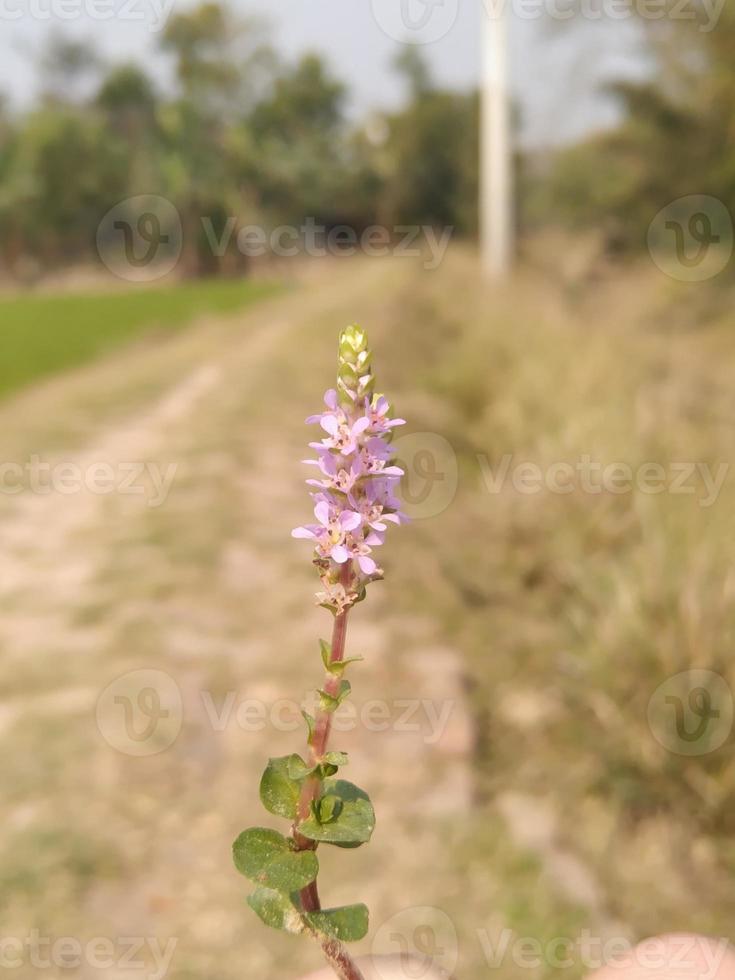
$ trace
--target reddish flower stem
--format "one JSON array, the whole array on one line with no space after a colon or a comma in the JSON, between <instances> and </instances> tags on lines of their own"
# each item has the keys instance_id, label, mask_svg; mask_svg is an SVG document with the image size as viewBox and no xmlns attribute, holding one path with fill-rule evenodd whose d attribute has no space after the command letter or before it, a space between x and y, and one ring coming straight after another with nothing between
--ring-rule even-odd
<instances>
[{"instance_id":1,"label":"reddish flower stem","mask_svg":"<svg viewBox=\"0 0 735 980\"><path fill-rule=\"evenodd\" d=\"M316 850L317 844L300 834L296 825L310 816L312 803L320 798L323 783L315 773L304 781L298 807L297 821L292 830L294 840L299 850ZM364 980L363 976L341 942L325 937L318 937L325 957L340 980ZM332 712L320 707L315 716L314 732L309 744L309 765L314 766L321 762L327 750L332 724ZM348 614L348 608L334 617L330 663L335 664L344 661L345 654ZM307 912L319 911L321 907L316 879L300 892L302 908ZM339 693L341 677L327 671L323 688L326 693L334 697ZM348 592L352 578L351 561L343 566L340 576L340 582Z\"/></svg>"}]
</instances>

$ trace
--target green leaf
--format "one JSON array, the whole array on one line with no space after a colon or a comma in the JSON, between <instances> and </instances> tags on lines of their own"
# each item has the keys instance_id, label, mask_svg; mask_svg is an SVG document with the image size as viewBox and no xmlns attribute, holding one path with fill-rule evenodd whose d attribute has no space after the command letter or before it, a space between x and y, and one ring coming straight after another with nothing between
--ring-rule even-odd
<instances>
[{"instance_id":1,"label":"green leaf","mask_svg":"<svg viewBox=\"0 0 735 980\"><path fill-rule=\"evenodd\" d=\"M316 931L343 942L353 942L361 940L367 934L369 927L369 913L367 907L363 904L358 904L304 914L304 920Z\"/></svg>"},{"instance_id":2,"label":"green leaf","mask_svg":"<svg viewBox=\"0 0 735 980\"><path fill-rule=\"evenodd\" d=\"M246 899L249 905L265 925L294 934L302 932L304 928L304 923L301 915L288 896L280 892L261 887Z\"/></svg>"},{"instance_id":3,"label":"green leaf","mask_svg":"<svg viewBox=\"0 0 735 980\"><path fill-rule=\"evenodd\" d=\"M329 671L331 666L332 649L330 644L321 639L319 641L322 659L325 669Z\"/></svg>"},{"instance_id":4,"label":"green leaf","mask_svg":"<svg viewBox=\"0 0 735 980\"><path fill-rule=\"evenodd\" d=\"M300 824L298 828L301 834L309 839L344 846L358 846L369 841L375 826L375 817L373 808L368 796L356 786L344 780L326 780L324 784L324 794L307 819ZM337 797L342 805L338 813L333 803L326 804L329 820L322 820L325 798Z\"/></svg>"},{"instance_id":5,"label":"green leaf","mask_svg":"<svg viewBox=\"0 0 735 980\"><path fill-rule=\"evenodd\" d=\"M342 752L332 751L325 754L317 766L311 772L316 772L319 779L323 781L336 774L340 766L348 763L348 756Z\"/></svg>"},{"instance_id":6,"label":"green leaf","mask_svg":"<svg viewBox=\"0 0 735 980\"><path fill-rule=\"evenodd\" d=\"M291 775L291 765L293 760L303 763L299 756L293 755L277 758L271 758L261 780L260 787L260 798L265 808L271 813L292 820L296 818L301 788L299 780Z\"/></svg>"},{"instance_id":7,"label":"green leaf","mask_svg":"<svg viewBox=\"0 0 735 980\"><path fill-rule=\"evenodd\" d=\"M298 755L295 754L288 757L287 766L287 773L290 779L294 781L301 782L315 771L317 767L309 767L307 763Z\"/></svg>"},{"instance_id":8,"label":"green leaf","mask_svg":"<svg viewBox=\"0 0 735 980\"><path fill-rule=\"evenodd\" d=\"M337 694L333 695L321 689L318 692L320 696L320 706L323 711L334 712L351 692L351 685L349 681L341 679Z\"/></svg>"},{"instance_id":9,"label":"green leaf","mask_svg":"<svg viewBox=\"0 0 735 980\"><path fill-rule=\"evenodd\" d=\"M261 828L252 828L245 831L238 837L233 846L233 856L236 869L247 877L266 888L282 892L300 891L317 877L319 868L318 859L313 851L297 851L293 849L293 843L277 832L272 830Z\"/></svg>"},{"instance_id":10,"label":"green leaf","mask_svg":"<svg viewBox=\"0 0 735 980\"><path fill-rule=\"evenodd\" d=\"M316 726L316 722L314 717L302 708L301 713L307 725L308 733L307 744L311 745L312 744Z\"/></svg>"},{"instance_id":11,"label":"green leaf","mask_svg":"<svg viewBox=\"0 0 735 980\"><path fill-rule=\"evenodd\" d=\"M333 794L329 794L322 797L314 803L314 813L321 825L332 822L338 818L343 809L343 802L339 797Z\"/></svg>"},{"instance_id":12,"label":"green leaf","mask_svg":"<svg viewBox=\"0 0 735 980\"><path fill-rule=\"evenodd\" d=\"M325 669L332 675L341 677L346 667L353 663L360 662L365 658L359 656L353 657L334 662L332 662L332 650L331 645L320 639L321 655Z\"/></svg>"}]
</instances>

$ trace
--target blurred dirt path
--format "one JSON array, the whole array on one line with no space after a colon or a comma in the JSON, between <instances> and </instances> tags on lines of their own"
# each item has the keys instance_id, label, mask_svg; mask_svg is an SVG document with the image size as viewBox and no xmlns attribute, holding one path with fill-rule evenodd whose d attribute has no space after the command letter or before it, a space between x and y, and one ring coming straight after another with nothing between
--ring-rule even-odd
<instances>
[{"instance_id":1,"label":"blurred dirt path","mask_svg":"<svg viewBox=\"0 0 735 980\"><path fill-rule=\"evenodd\" d=\"M118 475L131 464L149 467L140 493L28 492L0 497L2 643L0 729L14 750L9 775L23 791L6 793L0 814L19 840L9 846L40 850L51 877L10 899L7 934L21 934L41 922L56 935L150 938L141 957L153 964L152 941L177 940L169 978L290 978L319 963L318 952L290 945L260 926L242 905L249 886L230 870L229 847L234 834L251 822L272 822L257 804L257 779L268 755L298 750L303 740L298 706L320 679L317 637L329 631L328 615L312 606L314 585L307 549L289 539L290 528L308 517L309 503L299 466L309 434L302 421L329 384L336 331L359 312L363 324L378 323L406 282L402 269L358 263L322 273L317 281L229 320L196 325L179 337L136 348L25 394L0 414L0 436L14 409L23 420L13 437L13 458L22 463L33 455L82 475L103 463ZM444 824L471 804L469 758L472 736L461 664L456 652L436 643L431 619L405 621L388 604L391 585L377 585L350 625L349 648L367 659L354 673L355 698L347 705L338 747L351 751L350 777L370 791L380 819L371 849L326 856L324 877L327 902L366 900L373 908L374 937L388 917L408 906L438 903L443 879L441 840ZM169 492L157 507L155 477L176 469ZM166 719L160 732L143 694L151 688ZM143 742L123 725L127 704L136 734L151 721L153 734ZM387 557L392 581L407 574ZM104 976L126 975L118 961ZM101 975L83 965L80 977ZM73 437L65 447L64 418ZM341 884L335 869L349 868Z\"/></svg>"}]
</instances>

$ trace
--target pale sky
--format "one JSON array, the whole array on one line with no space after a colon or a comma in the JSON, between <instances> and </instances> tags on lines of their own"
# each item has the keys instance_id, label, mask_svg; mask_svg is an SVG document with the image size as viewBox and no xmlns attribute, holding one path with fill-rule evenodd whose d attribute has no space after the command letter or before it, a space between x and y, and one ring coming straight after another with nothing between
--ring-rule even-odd
<instances>
[{"instance_id":1,"label":"pale sky","mask_svg":"<svg viewBox=\"0 0 735 980\"><path fill-rule=\"evenodd\" d=\"M353 112L360 115L374 107L395 106L402 97L401 83L390 67L405 37L421 41L420 47L441 83L463 89L478 85L480 69L480 36L481 0L232 0L233 6L242 13L263 16L270 22L272 43L286 56L295 56L307 49L322 51L334 71L351 86ZM506 0L513 11L510 24L512 88L522 112L524 141L536 145L568 140L589 129L603 126L613 119L611 106L596 92L601 81L615 76L641 74L644 64L634 20L586 19L579 15L570 20L553 20L547 12L557 8L557 0ZM174 10L191 5L188 0L0 0L0 91L10 95L14 106L26 104L35 96L34 59L52 30L93 38L102 54L113 60L137 59L153 70L157 34L153 28L166 18L159 12L172 3ZM423 17L427 25L423 33L418 28Z\"/></svg>"}]
</instances>

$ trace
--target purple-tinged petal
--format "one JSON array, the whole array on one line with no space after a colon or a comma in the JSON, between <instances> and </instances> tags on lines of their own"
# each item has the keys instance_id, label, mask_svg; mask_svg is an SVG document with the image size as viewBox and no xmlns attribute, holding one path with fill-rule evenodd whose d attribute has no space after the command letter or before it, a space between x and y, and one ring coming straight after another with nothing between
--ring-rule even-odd
<instances>
[{"instance_id":1,"label":"purple-tinged petal","mask_svg":"<svg viewBox=\"0 0 735 980\"><path fill-rule=\"evenodd\" d=\"M331 411L336 411L338 407L338 392L334 389L328 389L324 396L324 402Z\"/></svg>"},{"instance_id":2,"label":"purple-tinged petal","mask_svg":"<svg viewBox=\"0 0 735 980\"><path fill-rule=\"evenodd\" d=\"M339 421L332 415L326 415L322 417L320 424L322 428L330 435L334 437L338 434L339 428Z\"/></svg>"},{"instance_id":3,"label":"purple-tinged petal","mask_svg":"<svg viewBox=\"0 0 735 980\"><path fill-rule=\"evenodd\" d=\"M360 514L353 511L343 511L340 515L339 522L343 531L351 531L358 527L363 522Z\"/></svg>"},{"instance_id":4,"label":"purple-tinged petal","mask_svg":"<svg viewBox=\"0 0 735 980\"><path fill-rule=\"evenodd\" d=\"M332 559L338 564L344 564L350 557L349 553L346 547L340 544L332 548L331 553Z\"/></svg>"},{"instance_id":5,"label":"purple-tinged petal","mask_svg":"<svg viewBox=\"0 0 735 980\"><path fill-rule=\"evenodd\" d=\"M376 570L377 566L376 562L371 557L364 555L360 555L357 560L361 570L365 574L370 575Z\"/></svg>"},{"instance_id":6,"label":"purple-tinged petal","mask_svg":"<svg viewBox=\"0 0 735 980\"><path fill-rule=\"evenodd\" d=\"M302 527L298 527L292 530L291 535L293 538L304 539L312 539L316 536L313 530L311 530L307 527L303 526Z\"/></svg>"},{"instance_id":7,"label":"purple-tinged petal","mask_svg":"<svg viewBox=\"0 0 735 980\"><path fill-rule=\"evenodd\" d=\"M326 527L329 523L330 513L330 508L328 503L321 499L316 505L314 509L314 513L320 524Z\"/></svg>"}]
</instances>

